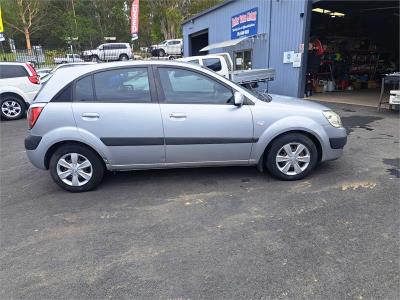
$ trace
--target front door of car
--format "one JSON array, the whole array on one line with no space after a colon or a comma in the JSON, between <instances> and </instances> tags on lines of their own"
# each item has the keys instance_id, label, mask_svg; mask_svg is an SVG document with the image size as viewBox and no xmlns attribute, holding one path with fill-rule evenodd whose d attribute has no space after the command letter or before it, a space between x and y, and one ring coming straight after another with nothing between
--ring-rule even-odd
<instances>
[{"instance_id":1,"label":"front door of car","mask_svg":"<svg viewBox=\"0 0 400 300\"><path fill-rule=\"evenodd\" d=\"M97 137L107 146L111 155L111 164L123 168L144 168L157 166L165 163L165 153L163 128L160 110L157 102L153 78L148 74L152 74L147 66L134 66L100 71L79 79L75 84L75 89L73 107L74 115L78 129Z\"/></svg>"},{"instance_id":2,"label":"front door of car","mask_svg":"<svg viewBox=\"0 0 400 300\"><path fill-rule=\"evenodd\" d=\"M253 125L251 111L247 105L240 107L234 106L233 91L229 86L202 72L182 67L155 67L158 83L161 113L163 119L166 149L166 164L209 165L236 164L248 164L253 140Z\"/></svg>"}]
</instances>

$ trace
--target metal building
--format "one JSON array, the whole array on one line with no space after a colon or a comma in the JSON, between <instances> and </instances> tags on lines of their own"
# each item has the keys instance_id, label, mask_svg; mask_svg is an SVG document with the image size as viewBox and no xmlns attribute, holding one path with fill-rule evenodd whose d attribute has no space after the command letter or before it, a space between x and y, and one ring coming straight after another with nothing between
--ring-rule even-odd
<instances>
[{"instance_id":1,"label":"metal building","mask_svg":"<svg viewBox=\"0 0 400 300\"><path fill-rule=\"evenodd\" d=\"M228 0L185 21L182 26L184 43L184 56L203 55L209 53L228 52L232 57L236 69L255 68L276 68L276 76L274 81L268 83L268 92L297 97L304 97L304 82L306 67L305 56L301 54L304 50L304 45L308 45L308 34L311 16L311 1L305 0ZM293 56L297 58L293 63Z\"/></svg>"}]
</instances>

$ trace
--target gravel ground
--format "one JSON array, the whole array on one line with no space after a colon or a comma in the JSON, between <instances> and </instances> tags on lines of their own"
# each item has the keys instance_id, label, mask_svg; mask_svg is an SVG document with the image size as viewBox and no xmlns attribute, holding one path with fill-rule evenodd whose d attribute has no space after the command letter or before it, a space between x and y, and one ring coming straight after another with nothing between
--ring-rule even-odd
<instances>
[{"instance_id":1,"label":"gravel ground","mask_svg":"<svg viewBox=\"0 0 400 300\"><path fill-rule=\"evenodd\" d=\"M343 158L336 161L321 164L307 179L295 182L279 182L253 168L238 167L142 171L108 174L103 183L96 191L82 194L70 194L59 189L51 180L48 172L37 170L28 162L23 146L27 121L1 122L0 172L1 195L0 224L0 299L103 299L107 298L216 299L399 299L399 205L400 186L399 181L399 113L376 113L373 108L328 104L341 114L350 134Z\"/></svg>"}]
</instances>

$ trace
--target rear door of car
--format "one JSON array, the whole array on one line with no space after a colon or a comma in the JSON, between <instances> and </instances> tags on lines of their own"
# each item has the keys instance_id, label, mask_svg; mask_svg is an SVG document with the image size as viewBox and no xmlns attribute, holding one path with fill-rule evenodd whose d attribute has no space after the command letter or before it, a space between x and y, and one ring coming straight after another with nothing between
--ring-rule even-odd
<instances>
[{"instance_id":1,"label":"rear door of car","mask_svg":"<svg viewBox=\"0 0 400 300\"><path fill-rule=\"evenodd\" d=\"M147 65L108 69L81 77L75 83L73 109L75 118L78 128L96 136L109 148L111 155L111 164L122 169L156 167L165 164L165 153L163 128L160 110L157 100L154 82L151 70Z\"/></svg>"}]
</instances>

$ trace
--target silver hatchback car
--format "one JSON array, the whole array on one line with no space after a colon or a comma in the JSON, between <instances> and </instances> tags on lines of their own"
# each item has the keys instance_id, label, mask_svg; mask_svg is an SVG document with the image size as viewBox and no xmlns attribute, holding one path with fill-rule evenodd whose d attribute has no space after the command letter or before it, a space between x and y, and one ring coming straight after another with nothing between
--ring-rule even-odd
<instances>
[{"instance_id":1,"label":"silver hatchback car","mask_svg":"<svg viewBox=\"0 0 400 300\"><path fill-rule=\"evenodd\" d=\"M101 182L105 170L115 171L147 169L239 165L255 165L262 171L265 167L275 177L284 180L295 180L303 178L321 161L336 159L341 156L348 137L339 116L328 108L318 104L284 96L260 94L249 90L197 65L178 62L133 62L98 64L58 70L38 94L28 113L29 134L25 141L25 147L31 163L41 169L49 169L53 180L64 189L73 192L81 192L93 189Z\"/></svg>"}]
</instances>

